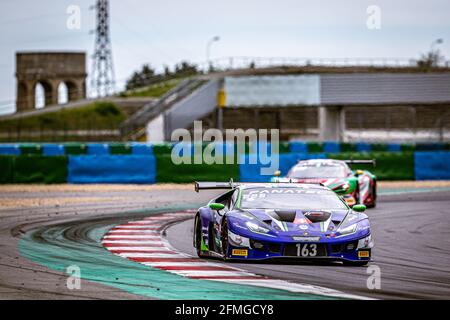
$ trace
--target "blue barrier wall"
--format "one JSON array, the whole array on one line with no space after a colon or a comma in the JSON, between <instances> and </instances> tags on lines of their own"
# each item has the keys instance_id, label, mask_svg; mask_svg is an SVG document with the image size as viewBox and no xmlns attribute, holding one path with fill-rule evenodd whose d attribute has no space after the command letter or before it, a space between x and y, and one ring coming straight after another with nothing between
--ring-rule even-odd
<instances>
[{"instance_id":1,"label":"blue barrier wall","mask_svg":"<svg viewBox=\"0 0 450 320\"><path fill-rule=\"evenodd\" d=\"M361 142L356 144L356 151L359 152L369 152L373 149L372 148L371 144L367 143L366 143Z\"/></svg>"},{"instance_id":2,"label":"blue barrier wall","mask_svg":"<svg viewBox=\"0 0 450 320\"><path fill-rule=\"evenodd\" d=\"M109 155L110 148L108 143L94 143L86 145L90 155L84 155L84 149L72 151L68 150L67 144L48 143L39 145L39 155L48 156L62 156L71 151L68 167L68 182L73 183L155 183L157 178L156 157L165 157L170 155L171 148L163 148L143 143L130 143L132 155L125 154ZM409 175L405 179L428 180L446 179L450 181L450 144L428 143L408 146L409 159ZM339 158L339 151L347 150L349 146L333 142L326 142L322 144L310 144L301 142L290 142L289 147L292 153L280 153L279 158L279 168L284 176L298 160L316 158L326 158L325 150L329 157ZM258 157L254 154L240 156L241 163L239 167L240 181L246 181L263 182L270 181L273 175L261 176L260 171L263 167L270 167L270 165L263 165L256 159L257 164L249 164L250 157ZM358 151L374 151L385 150L395 158L397 153L405 148L405 144L379 144L359 143L354 145ZM0 144L0 155L9 155L18 156L26 154L34 155L34 149L25 144L14 144ZM224 144L218 144L217 152L229 154L236 152L234 144ZM193 154L193 145L186 143L186 149L178 151ZM284 143L283 152L287 152L287 143ZM419 150L414 153L414 165L411 150ZM250 146L250 150L258 150L254 147ZM26 148L30 148L31 152L25 152ZM317 149L317 153L307 153ZM389 162L389 167L392 171L392 163ZM447 150L435 151L446 147ZM292 152L297 150L303 150L303 152ZM349 153L353 152L353 144ZM73 145L78 148L78 144Z\"/></svg>"},{"instance_id":3,"label":"blue barrier wall","mask_svg":"<svg viewBox=\"0 0 450 320\"><path fill-rule=\"evenodd\" d=\"M152 145L146 144L132 144L131 147L132 151L130 152L134 155L149 155L153 156L154 155Z\"/></svg>"},{"instance_id":4,"label":"blue barrier wall","mask_svg":"<svg viewBox=\"0 0 450 320\"><path fill-rule=\"evenodd\" d=\"M90 155L108 155L109 153L109 146L108 144L96 143L91 143L93 144L88 144L87 148L88 146L87 153Z\"/></svg>"},{"instance_id":5,"label":"blue barrier wall","mask_svg":"<svg viewBox=\"0 0 450 320\"><path fill-rule=\"evenodd\" d=\"M362 142L354 144L350 143L343 144L339 142L329 141L324 143L303 141L293 141L291 142L280 142L280 153L318 153L322 152L329 153L349 152L354 151L359 152L382 151L394 152L405 151L450 151L450 143L427 143L407 144L389 143L384 145ZM103 155L111 154L110 143L91 143L87 144L81 143L64 143L66 154L85 154L85 147L88 154ZM142 143L129 142L133 150L131 154L150 154L149 149L154 149L157 154L155 147L159 147L159 154L171 150L170 146L176 143L167 143L159 145L154 145ZM19 155L25 153L19 149L30 146L26 143L6 143L0 145L0 155ZM223 152L227 151L228 155L236 147L232 144L228 145L223 144ZM249 145L249 151L247 148L246 153L255 153L256 149L256 145ZM187 145L184 151L190 151L192 154L193 145ZM52 143L44 144L32 144L41 148L46 145L51 145ZM53 152L61 153L54 148L53 151L49 151L49 155L54 155ZM355 149L349 148L349 145L354 145ZM59 145L59 143L53 143L55 145ZM119 154L128 154L123 152ZM160 146L166 147L161 149ZM69 149L73 151L68 152Z\"/></svg>"},{"instance_id":6,"label":"blue barrier wall","mask_svg":"<svg viewBox=\"0 0 450 320\"><path fill-rule=\"evenodd\" d=\"M233 156L237 153L237 149L234 143L215 143L201 144L196 146L192 143L179 142L173 144L173 148L171 153L180 156L180 157L185 156L193 157L195 153L196 149L203 154L207 150L206 154L210 154L224 156ZM269 142L265 147L270 154L270 150L271 152L270 146L271 146ZM206 148L208 145L208 149ZM257 148L253 147L255 149Z\"/></svg>"},{"instance_id":7,"label":"blue barrier wall","mask_svg":"<svg viewBox=\"0 0 450 320\"><path fill-rule=\"evenodd\" d=\"M260 142L258 143L249 145L248 153L251 154L255 154L259 153L266 154L272 154L272 143L268 142ZM278 153L280 153L280 149L281 145L279 143L278 148ZM277 152L277 150L273 150L276 152Z\"/></svg>"},{"instance_id":8,"label":"blue barrier wall","mask_svg":"<svg viewBox=\"0 0 450 320\"><path fill-rule=\"evenodd\" d=\"M143 156L135 155L121 155L99 156L86 155L84 156L69 156L68 173L68 183L132 183L137 184L152 183L156 183L156 164L155 157L147 155Z\"/></svg>"},{"instance_id":9,"label":"blue barrier wall","mask_svg":"<svg viewBox=\"0 0 450 320\"><path fill-rule=\"evenodd\" d=\"M387 151L392 152L399 152L403 151L401 149L401 145L399 144L392 143L387 145Z\"/></svg>"},{"instance_id":10,"label":"blue barrier wall","mask_svg":"<svg viewBox=\"0 0 450 320\"><path fill-rule=\"evenodd\" d=\"M415 176L416 180L446 180L450 179L450 152L444 152L446 151L438 152L414 152L415 164Z\"/></svg>"},{"instance_id":11,"label":"blue barrier wall","mask_svg":"<svg viewBox=\"0 0 450 320\"><path fill-rule=\"evenodd\" d=\"M45 156L61 156L65 155L65 153L64 146L59 144L45 144L43 145L42 154Z\"/></svg>"},{"instance_id":12,"label":"blue barrier wall","mask_svg":"<svg viewBox=\"0 0 450 320\"><path fill-rule=\"evenodd\" d=\"M20 147L19 145L1 144L0 147L0 155L20 155L21 153Z\"/></svg>"},{"instance_id":13,"label":"blue barrier wall","mask_svg":"<svg viewBox=\"0 0 450 320\"><path fill-rule=\"evenodd\" d=\"M239 165L240 181L245 182L269 182L274 175L261 175L260 168L270 167L270 165L263 165L257 157L257 155L252 154L250 155L245 155L241 156L240 160L242 164ZM300 160L304 160L316 158L325 159L326 155L321 153L321 154L293 153L287 154L279 154L279 169L281 172L281 176L286 175L290 168L296 164ZM258 162L255 164L249 164L252 157Z\"/></svg>"},{"instance_id":14,"label":"blue barrier wall","mask_svg":"<svg viewBox=\"0 0 450 320\"><path fill-rule=\"evenodd\" d=\"M289 145L289 151L292 153L306 153L308 152L308 148L306 143L304 142L290 142Z\"/></svg>"},{"instance_id":15,"label":"blue barrier wall","mask_svg":"<svg viewBox=\"0 0 450 320\"><path fill-rule=\"evenodd\" d=\"M325 142L323 146L323 152L328 153L339 153L340 151L340 143L336 142Z\"/></svg>"}]
</instances>

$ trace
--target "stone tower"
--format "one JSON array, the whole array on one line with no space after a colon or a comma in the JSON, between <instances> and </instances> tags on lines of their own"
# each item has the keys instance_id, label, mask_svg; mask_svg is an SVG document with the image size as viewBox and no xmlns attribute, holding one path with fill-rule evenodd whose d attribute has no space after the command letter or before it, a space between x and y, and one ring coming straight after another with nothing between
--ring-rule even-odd
<instances>
[{"instance_id":1,"label":"stone tower","mask_svg":"<svg viewBox=\"0 0 450 320\"><path fill-rule=\"evenodd\" d=\"M86 54L82 52L18 52L16 56L17 97L16 108L17 112L35 109L35 94L37 84L41 84L45 93L45 106L58 104L58 89L60 84L64 82L68 91L68 100L73 101L86 98L86 79L87 75L86 68Z\"/></svg>"}]
</instances>

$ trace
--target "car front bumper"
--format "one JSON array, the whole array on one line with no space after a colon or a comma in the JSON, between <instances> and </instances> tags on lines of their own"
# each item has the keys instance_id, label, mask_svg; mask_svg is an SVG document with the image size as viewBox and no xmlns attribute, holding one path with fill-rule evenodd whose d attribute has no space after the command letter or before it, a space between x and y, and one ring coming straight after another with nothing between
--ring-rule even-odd
<instances>
[{"instance_id":1,"label":"car front bumper","mask_svg":"<svg viewBox=\"0 0 450 320\"><path fill-rule=\"evenodd\" d=\"M315 261L319 260L350 261L355 262L370 261L372 257L372 246L367 240L367 245L361 245L366 242L365 239L371 237L370 236L360 239L354 239L343 241L328 242L324 243L318 242L282 242L256 241L250 240L250 245L246 247L230 244L227 254L227 259L234 260L257 260L278 259L283 258L291 260L297 259L300 260L308 260ZM305 255L301 255L300 250L295 250L295 246L299 245L301 249L305 245L314 245L320 248L315 256Z\"/></svg>"}]
</instances>

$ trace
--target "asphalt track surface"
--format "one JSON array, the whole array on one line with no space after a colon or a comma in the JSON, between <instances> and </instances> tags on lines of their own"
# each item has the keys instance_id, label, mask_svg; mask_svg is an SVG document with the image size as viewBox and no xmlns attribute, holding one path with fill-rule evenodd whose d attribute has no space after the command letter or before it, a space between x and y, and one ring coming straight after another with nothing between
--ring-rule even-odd
<instances>
[{"instance_id":1,"label":"asphalt track surface","mask_svg":"<svg viewBox=\"0 0 450 320\"><path fill-rule=\"evenodd\" d=\"M69 290L66 285L67 275L63 270L54 270L23 256L18 247L20 240L33 231L36 255L40 252L40 245L51 245L61 249L76 249L81 252L96 250L101 254L104 249L98 239L92 239L89 234L89 230L111 226L148 215L148 209L151 208L156 211L163 211L167 206L180 205L191 207L214 195L208 193L200 195L190 190L117 191L105 192L55 192L51 191L35 192L22 192L20 187L17 191L0 193L0 198L7 201L18 199L17 207L0 207L0 299L146 299L141 295L136 295L114 287L107 283L103 284L87 280L82 275L81 290ZM103 261L96 259L95 253L87 255L87 263L101 266L104 262L104 268L112 267ZM51 201L32 207L19 204L43 199ZM62 261L67 258L56 252L52 256ZM50 202L54 199L64 199L63 204ZM55 227L61 231L57 234L52 233ZM129 272L131 269L124 267L123 272ZM71 199L79 201L71 203ZM122 281L118 277L113 280Z\"/></svg>"},{"instance_id":2,"label":"asphalt track surface","mask_svg":"<svg viewBox=\"0 0 450 320\"><path fill-rule=\"evenodd\" d=\"M375 244L373 251L374 260L369 266L378 266L381 273L381 289L368 290L367 281L369 276L367 267L350 267L339 264L296 263L284 264L270 262L260 263L232 263L233 266L245 269L254 273L295 282L304 283L326 287L357 295L380 299L450 299L450 192L444 193L436 193L382 196L376 209L367 210L371 222ZM167 230L167 236L171 244L180 251L195 255L191 242L193 230L193 219L174 226Z\"/></svg>"},{"instance_id":3,"label":"asphalt track surface","mask_svg":"<svg viewBox=\"0 0 450 320\"><path fill-rule=\"evenodd\" d=\"M381 195L378 208L369 210L375 241L374 260L370 265L379 266L381 273L381 290L369 290L366 285L368 276L366 267L346 267L334 264L231 263L230 265L255 273L294 282L312 284L367 297L385 299L450 299L450 191L435 192L388 195ZM194 204L202 203L212 196L213 192L206 192L199 195L187 190L157 190L150 192L139 191L95 193L104 200L64 205L45 205L37 207L8 208L0 210L0 299L141 299L147 297L125 291L107 282L101 283L83 278L81 290L67 290L66 283L67 276L63 271L45 267L24 257L18 250L18 240L33 232L33 240L39 245L50 243L54 248L79 246L83 251L95 253L89 256L90 263L106 268L113 266L109 260L96 258L95 252L102 249L97 240L91 236L90 231L96 228L106 228L148 215L149 207L156 211L166 211L175 204L193 208ZM185 253L194 254L192 244L192 219L172 226L166 231L167 238L172 246ZM52 198L60 194L42 193L27 196ZM11 198L25 196L19 192L0 196ZM134 272L127 266L126 272ZM69 197L77 197L72 192ZM57 235L55 229L61 230Z\"/></svg>"}]
</instances>

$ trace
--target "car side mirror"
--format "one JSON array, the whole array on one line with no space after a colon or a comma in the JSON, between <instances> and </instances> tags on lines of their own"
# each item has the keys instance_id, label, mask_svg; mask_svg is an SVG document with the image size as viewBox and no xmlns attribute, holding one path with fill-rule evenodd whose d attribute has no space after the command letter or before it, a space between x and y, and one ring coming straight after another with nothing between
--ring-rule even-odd
<instances>
[{"instance_id":1,"label":"car side mirror","mask_svg":"<svg viewBox=\"0 0 450 320\"><path fill-rule=\"evenodd\" d=\"M366 210L366 206L362 204L356 204L358 205L354 205L352 208L352 210L356 211L357 212L364 212Z\"/></svg>"},{"instance_id":2,"label":"car side mirror","mask_svg":"<svg viewBox=\"0 0 450 320\"><path fill-rule=\"evenodd\" d=\"M213 210L217 210L218 211L223 209L226 207L223 204L219 203L211 203L210 205L209 203L209 208Z\"/></svg>"}]
</instances>

